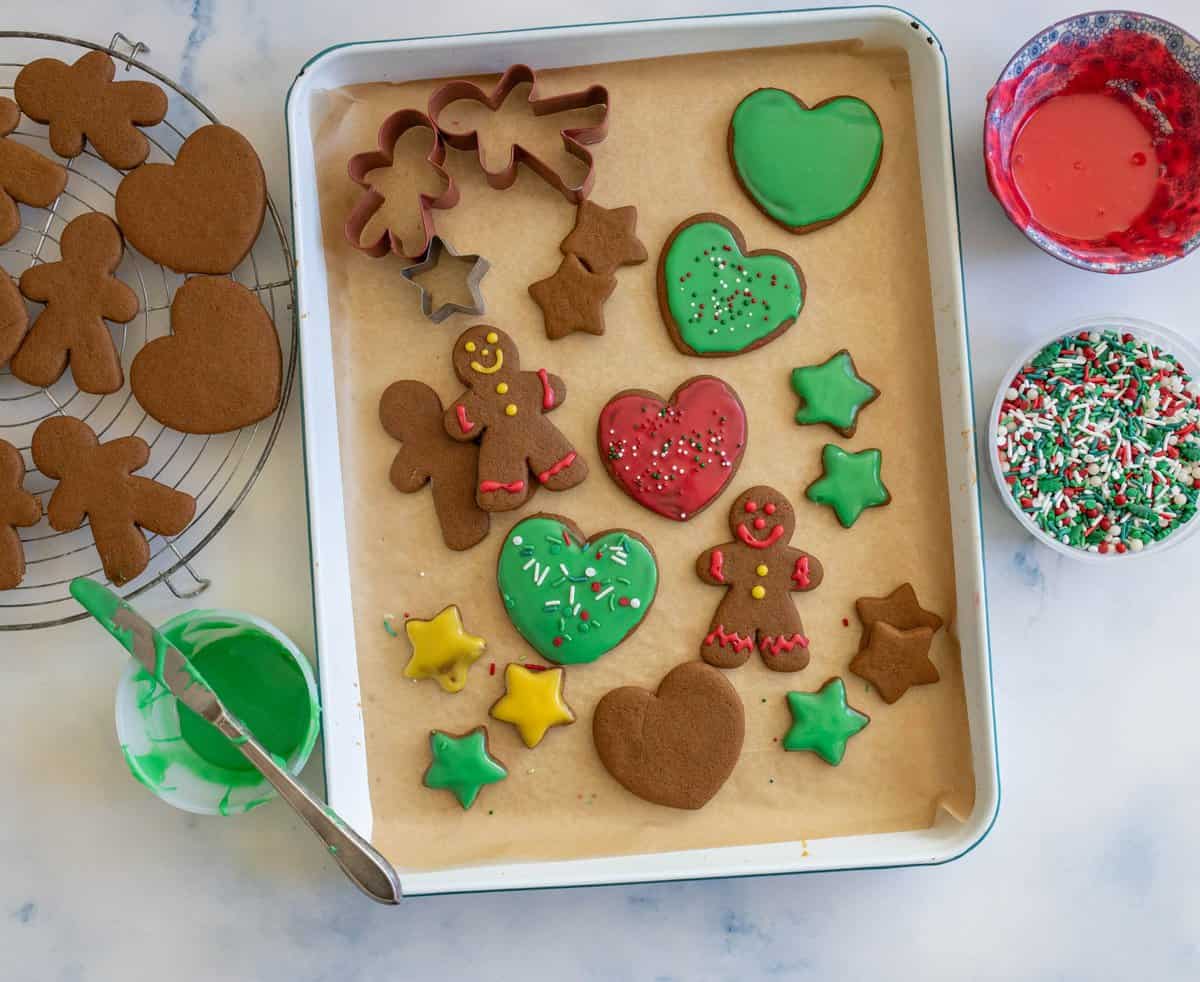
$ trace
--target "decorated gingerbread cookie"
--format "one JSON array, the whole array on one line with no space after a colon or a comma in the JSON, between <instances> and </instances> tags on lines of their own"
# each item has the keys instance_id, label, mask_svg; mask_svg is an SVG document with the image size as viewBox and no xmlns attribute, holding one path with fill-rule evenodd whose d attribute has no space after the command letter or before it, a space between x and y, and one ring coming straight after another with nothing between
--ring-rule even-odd
<instances>
[{"instance_id":1,"label":"decorated gingerbread cookie","mask_svg":"<svg viewBox=\"0 0 1200 982\"><path fill-rule=\"evenodd\" d=\"M791 386L801 402L795 418L800 425L827 424L847 438L852 437L857 429L859 412L879 397L879 391L859 376L850 352L843 349L823 363L795 368L791 374Z\"/></svg>"},{"instance_id":2,"label":"decorated gingerbread cookie","mask_svg":"<svg viewBox=\"0 0 1200 982\"><path fill-rule=\"evenodd\" d=\"M118 391L125 381L120 359L106 320L127 324L137 315L139 304L134 290L113 275L123 256L121 233L111 219L100 213L88 212L72 220L63 231L60 244L62 257L58 262L34 264L21 275L20 290L27 298L46 304L10 363L14 376L32 385L46 387L60 379L69 362L75 383L83 392L102 394Z\"/></svg>"},{"instance_id":3,"label":"decorated gingerbread cookie","mask_svg":"<svg viewBox=\"0 0 1200 982\"><path fill-rule=\"evenodd\" d=\"M561 668L540 669L527 667L517 663L509 663L505 671L506 692L491 708L490 713L493 718L514 725L527 747L533 748L540 743L551 727L574 724L576 717L564 699L564 685L565 671Z\"/></svg>"},{"instance_id":4,"label":"decorated gingerbread cookie","mask_svg":"<svg viewBox=\"0 0 1200 982\"><path fill-rule=\"evenodd\" d=\"M593 719L593 738L599 757L610 774L634 795L657 804L684 809L700 809L721 789L739 759L745 732L744 708L736 690L721 672L700 662L686 662L669 671L654 693L631 685L610 691L597 704Z\"/></svg>"},{"instance_id":5,"label":"decorated gingerbread cookie","mask_svg":"<svg viewBox=\"0 0 1200 982\"><path fill-rule=\"evenodd\" d=\"M790 256L770 249L748 251L741 231L732 221L719 214L705 213L692 216L675 228L664 245L658 264L657 289L660 311L674 344L682 353L706 357L726 357L750 351L769 343L788 329L800 314L805 298L805 282L800 267Z\"/></svg>"},{"instance_id":6,"label":"decorated gingerbread cookie","mask_svg":"<svg viewBox=\"0 0 1200 982\"><path fill-rule=\"evenodd\" d=\"M6 97L0 97L0 244L9 241L20 229L20 215L17 202L40 208L48 208L62 192L68 182L66 169L29 147L9 137L19 124L20 111L16 103Z\"/></svg>"},{"instance_id":7,"label":"decorated gingerbread cookie","mask_svg":"<svg viewBox=\"0 0 1200 982\"><path fill-rule=\"evenodd\" d=\"M465 687L470 666L481 657L486 647L485 639L466 632L458 606L450 605L429 620L410 618L405 621L405 630L412 647L412 654L404 669L404 676L413 679L435 679L445 692L457 693Z\"/></svg>"},{"instance_id":8,"label":"decorated gingerbread cookie","mask_svg":"<svg viewBox=\"0 0 1200 982\"><path fill-rule=\"evenodd\" d=\"M431 485L435 512L446 546L457 551L469 549L487 536L490 525L489 513L480 508L476 499L476 489L479 453L478 444L456 441L447 434L443 425L444 408L436 392L424 383L412 379L392 383L384 392L379 405L380 421L386 432L401 444L390 467L390 481L400 492L413 493Z\"/></svg>"},{"instance_id":9,"label":"decorated gingerbread cookie","mask_svg":"<svg viewBox=\"0 0 1200 982\"><path fill-rule=\"evenodd\" d=\"M464 734L456 735L437 730L432 731L430 737L431 762L424 775L423 782L427 788L451 791L465 811L473 805L483 787L507 778L507 771L501 762L492 756L489 749L487 727L480 726Z\"/></svg>"},{"instance_id":10,"label":"decorated gingerbread cookie","mask_svg":"<svg viewBox=\"0 0 1200 982\"><path fill-rule=\"evenodd\" d=\"M145 441L133 435L101 444L90 427L80 419L55 415L39 424L32 441L32 457L39 471L59 482L50 499L46 512L52 529L65 532L79 528L88 519L106 576L116 585L122 585L139 575L147 567L151 554L143 529L165 536L177 536L188 526L195 512L195 501L191 496L146 477L133 474L148 463L151 451Z\"/></svg>"},{"instance_id":11,"label":"decorated gingerbread cookie","mask_svg":"<svg viewBox=\"0 0 1200 982\"><path fill-rule=\"evenodd\" d=\"M14 95L23 112L32 119L49 125L50 144L55 153L68 158L76 157L84 150L85 140L90 142L99 156L116 169L127 170L142 164L149 154L150 143L138 127L159 124L166 115L168 104L164 91L153 83L137 80L114 81L116 69L112 58L104 51L91 51L70 65L53 58L41 58L29 63L16 75Z\"/></svg>"},{"instance_id":12,"label":"decorated gingerbread cookie","mask_svg":"<svg viewBox=\"0 0 1200 982\"><path fill-rule=\"evenodd\" d=\"M822 455L823 475L806 488L806 495L812 502L831 507L843 528L851 528L866 509L887 505L891 500L891 494L881 480L882 452L873 448L854 453L846 451L832 444L825 444Z\"/></svg>"},{"instance_id":13,"label":"decorated gingerbread cookie","mask_svg":"<svg viewBox=\"0 0 1200 982\"><path fill-rule=\"evenodd\" d=\"M561 405L567 395L564 380L544 370L521 371L517 346L508 335L489 325L477 325L464 332L454 344L452 359L456 375L468 388L445 412L444 425L451 437L460 441L480 440L478 476L476 495L480 507L489 512L512 510L527 500L531 474L546 490L561 491L575 486L587 477L587 464L546 415Z\"/></svg>"},{"instance_id":14,"label":"decorated gingerbread cookie","mask_svg":"<svg viewBox=\"0 0 1200 982\"><path fill-rule=\"evenodd\" d=\"M787 699L793 722L782 741L785 751L809 751L817 754L830 765L836 766L843 760L848 740L866 727L871 720L868 716L847 704L845 685L840 677L830 678L817 692L788 692Z\"/></svg>"},{"instance_id":15,"label":"decorated gingerbread cookie","mask_svg":"<svg viewBox=\"0 0 1200 982\"><path fill-rule=\"evenodd\" d=\"M42 513L40 500L23 489L25 470L20 452L6 441L0 440L0 590L13 589L21 583L25 570L25 562L22 544L16 529L36 525Z\"/></svg>"},{"instance_id":16,"label":"decorated gingerbread cookie","mask_svg":"<svg viewBox=\"0 0 1200 982\"><path fill-rule=\"evenodd\" d=\"M791 93L777 88L760 88L741 99L732 116L728 133L728 151L737 179L752 201L771 219L794 233L809 232L839 219L859 203L874 182L884 146L881 124L871 107L859 98L844 96L824 100L811 108Z\"/></svg>"},{"instance_id":17,"label":"decorated gingerbread cookie","mask_svg":"<svg viewBox=\"0 0 1200 982\"><path fill-rule=\"evenodd\" d=\"M228 274L233 271L252 249L263 223L267 202L266 183L260 160L248 140L231 127L213 124L197 128L183 143L173 164L149 163L126 175L117 188L115 207L117 220L129 242L148 258L180 273Z\"/></svg>"},{"instance_id":18,"label":"decorated gingerbread cookie","mask_svg":"<svg viewBox=\"0 0 1200 982\"><path fill-rule=\"evenodd\" d=\"M178 431L196 434L219 434L246 427L271 415L279 405L282 389L282 360L278 336L272 320L254 293L228 277L191 276L177 289L171 304L171 335L149 341L133 360L130 373L133 395L153 418Z\"/></svg>"},{"instance_id":19,"label":"decorated gingerbread cookie","mask_svg":"<svg viewBox=\"0 0 1200 982\"><path fill-rule=\"evenodd\" d=\"M708 375L692 377L677 388L667 400L647 390L627 390L612 397L601 412L597 429L597 440L601 459L612 478L633 500L661 516L684 522L704 510L726 487L738 469L747 444L748 424L745 410L735 390L720 379Z\"/></svg>"},{"instance_id":20,"label":"decorated gingerbread cookie","mask_svg":"<svg viewBox=\"0 0 1200 982\"><path fill-rule=\"evenodd\" d=\"M816 588L823 578L823 567L817 558L789 544L795 528L794 511L785 496L769 486L755 486L743 492L732 504L728 522L735 539L707 550L697 559L696 572L704 582L727 589L701 645L701 658L720 669L742 666L757 647L768 669L788 672L801 670L809 663L810 645L791 594Z\"/></svg>"},{"instance_id":21,"label":"decorated gingerbread cookie","mask_svg":"<svg viewBox=\"0 0 1200 982\"><path fill-rule=\"evenodd\" d=\"M641 624L654 600L658 584L658 564L652 549L640 535L625 529L608 530L588 539L572 522L559 516L540 513L518 522L506 536L498 561L497 582L505 608L516 629L542 657L560 664L591 663L618 645Z\"/></svg>"}]
</instances>

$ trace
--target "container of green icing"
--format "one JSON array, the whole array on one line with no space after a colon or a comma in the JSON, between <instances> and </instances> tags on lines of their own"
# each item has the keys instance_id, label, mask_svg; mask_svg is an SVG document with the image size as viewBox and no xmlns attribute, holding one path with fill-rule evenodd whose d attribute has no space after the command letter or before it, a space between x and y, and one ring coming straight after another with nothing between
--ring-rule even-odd
<instances>
[{"instance_id":1,"label":"container of green icing","mask_svg":"<svg viewBox=\"0 0 1200 982\"><path fill-rule=\"evenodd\" d=\"M291 774L298 774L308 760L319 732L319 696L312 668L297 646L273 625L250 614L224 610L198 610L179 614L159 629L194 665L227 707ZM250 811L276 796L271 787L227 738L177 700L137 663L131 660L117 687L116 722L121 748L132 775L167 803L194 813L226 816Z\"/></svg>"}]
</instances>

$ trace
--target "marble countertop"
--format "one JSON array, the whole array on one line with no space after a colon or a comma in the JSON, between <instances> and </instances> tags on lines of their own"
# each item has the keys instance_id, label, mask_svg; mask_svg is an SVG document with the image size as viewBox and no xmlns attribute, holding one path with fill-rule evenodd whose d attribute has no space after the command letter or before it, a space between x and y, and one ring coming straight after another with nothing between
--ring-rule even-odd
<instances>
[{"instance_id":1,"label":"marble countertop","mask_svg":"<svg viewBox=\"0 0 1200 982\"><path fill-rule=\"evenodd\" d=\"M0 635L0 713L9 736L0 747L5 806L0 822L0 977L6 980L279 979L306 982L412 978L715 979L780 978L1177 979L1200 977L1199 730L1191 722L1200 664L1184 606L1195 602L1196 541L1146 564L1097 568L1072 563L1035 544L1008 516L989 483L984 500L1003 800L998 821L986 841L963 859L943 867L406 901L399 910L379 909L358 895L284 807L275 804L234 821L195 818L163 807L128 777L113 739L112 688L122 664L118 652L98 651L96 628L80 625L27 635ZM496 4L451 0L425 5L363 0L344 7L323 1L95 0L36 4L0 0L4 25L106 41L116 29L150 45L149 63L189 88L259 148L277 204L288 203L282 99L296 71L316 50L351 39L732 10L741 5L713 0L609 0L602 5L532 0ZM1197 259L1134 278L1107 278L1070 269L1038 253L1007 223L984 187L979 147L984 94L1010 54L1027 36L1076 7L1059 2L1009 1L1002 18L951 0L914 0L909 6L937 32L949 53L977 408L984 413L1006 364L1047 326L1084 313L1127 312L1175 327L1195 338ZM295 400L260 484L198 563L214 583L206 603L251 608L312 648L298 405ZM1153 12L1200 31L1193 2L1156 0ZM149 616L166 618L182 606L161 588L140 602ZM249 555L270 545L271 575Z\"/></svg>"}]
</instances>

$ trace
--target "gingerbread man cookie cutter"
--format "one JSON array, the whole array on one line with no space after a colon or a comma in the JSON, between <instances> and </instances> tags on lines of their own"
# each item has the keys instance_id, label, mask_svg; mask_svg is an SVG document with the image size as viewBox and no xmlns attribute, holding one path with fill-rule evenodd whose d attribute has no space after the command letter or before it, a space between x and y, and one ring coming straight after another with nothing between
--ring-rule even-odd
<instances>
[{"instance_id":1,"label":"gingerbread man cookie cutter","mask_svg":"<svg viewBox=\"0 0 1200 982\"><path fill-rule=\"evenodd\" d=\"M594 182L595 167L593 156L586 146L601 142L607 134L610 100L607 88L596 84L582 90L545 97L539 96L539 86L534 69L523 63L508 67L490 94L468 80L453 80L435 90L428 101L428 116L446 144L458 150L474 151L490 186L499 190L507 189L516 181L519 164L524 164L572 203L579 204L589 195ZM587 171L580 184L572 186L549 164L518 142L510 145L507 163L500 170L489 170L485 162L477 130L457 131L447 129L438 118L451 103L461 100L480 102L493 112L498 110L516 86L527 83L531 85L526 101L536 117L551 115L572 110L603 106L603 114L599 122L589 126L565 128L559 131L564 149L586 165Z\"/></svg>"},{"instance_id":2,"label":"gingerbread man cookie cutter","mask_svg":"<svg viewBox=\"0 0 1200 982\"><path fill-rule=\"evenodd\" d=\"M392 252L412 260L422 260L429 251L435 232L433 210L447 210L458 203L460 192L452 177L445 169L446 145L431 118L417 109L403 109L389 115L382 123L377 136L378 149L353 155L348 162L348 177L365 190L345 221L345 235L350 244L371 257L378 258ZM386 199L368 180L368 175L374 170L391 167L394 162L394 149L401 136L409 130L417 127L430 129L433 143L425 159L446 185L440 195L417 194L423 235L420 250L405 252L402 240L390 227L385 229L374 242L363 243L361 237L371 219L383 205Z\"/></svg>"}]
</instances>

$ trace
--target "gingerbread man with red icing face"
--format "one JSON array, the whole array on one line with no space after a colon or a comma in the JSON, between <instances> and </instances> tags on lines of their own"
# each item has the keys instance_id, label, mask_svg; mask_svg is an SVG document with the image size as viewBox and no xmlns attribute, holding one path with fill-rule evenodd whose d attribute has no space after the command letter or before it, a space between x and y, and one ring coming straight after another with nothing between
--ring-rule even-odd
<instances>
[{"instance_id":1,"label":"gingerbread man with red icing face","mask_svg":"<svg viewBox=\"0 0 1200 982\"><path fill-rule=\"evenodd\" d=\"M815 589L824 577L819 559L788 544L796 526L792 506L780 492L768 486L755 486L742 493L732 504L728 521L735 540L706 550L697 560L697 573L705 583L727 587L727 594L718 607L710 629L701 646L701 657L718 668L734 668L743 665L756 647L769 669L785 672L802 670L809 662L809 642L790 593Z\"/></svg>"},{"instance_id":2,"label":"gingerbread man with red icing face","mask_svg":"<svg viewBox=\"0 0 1200 982\"><path fill-rule=\"evenodd\" d=\"M452 358L456 375L468 388L445 412L444 425L451 437L461 441L480 440L476 497L480 508L491 513L518 508L529 496L531 476L549 491L562 491L581 483L587 475L587 466L564 435L544 416L563 403L567 389L562 379L544 370L521 371L518 351L512 339L492 326L478 324L464 332L455 343Z\"/></svg>"}]
</instances>

